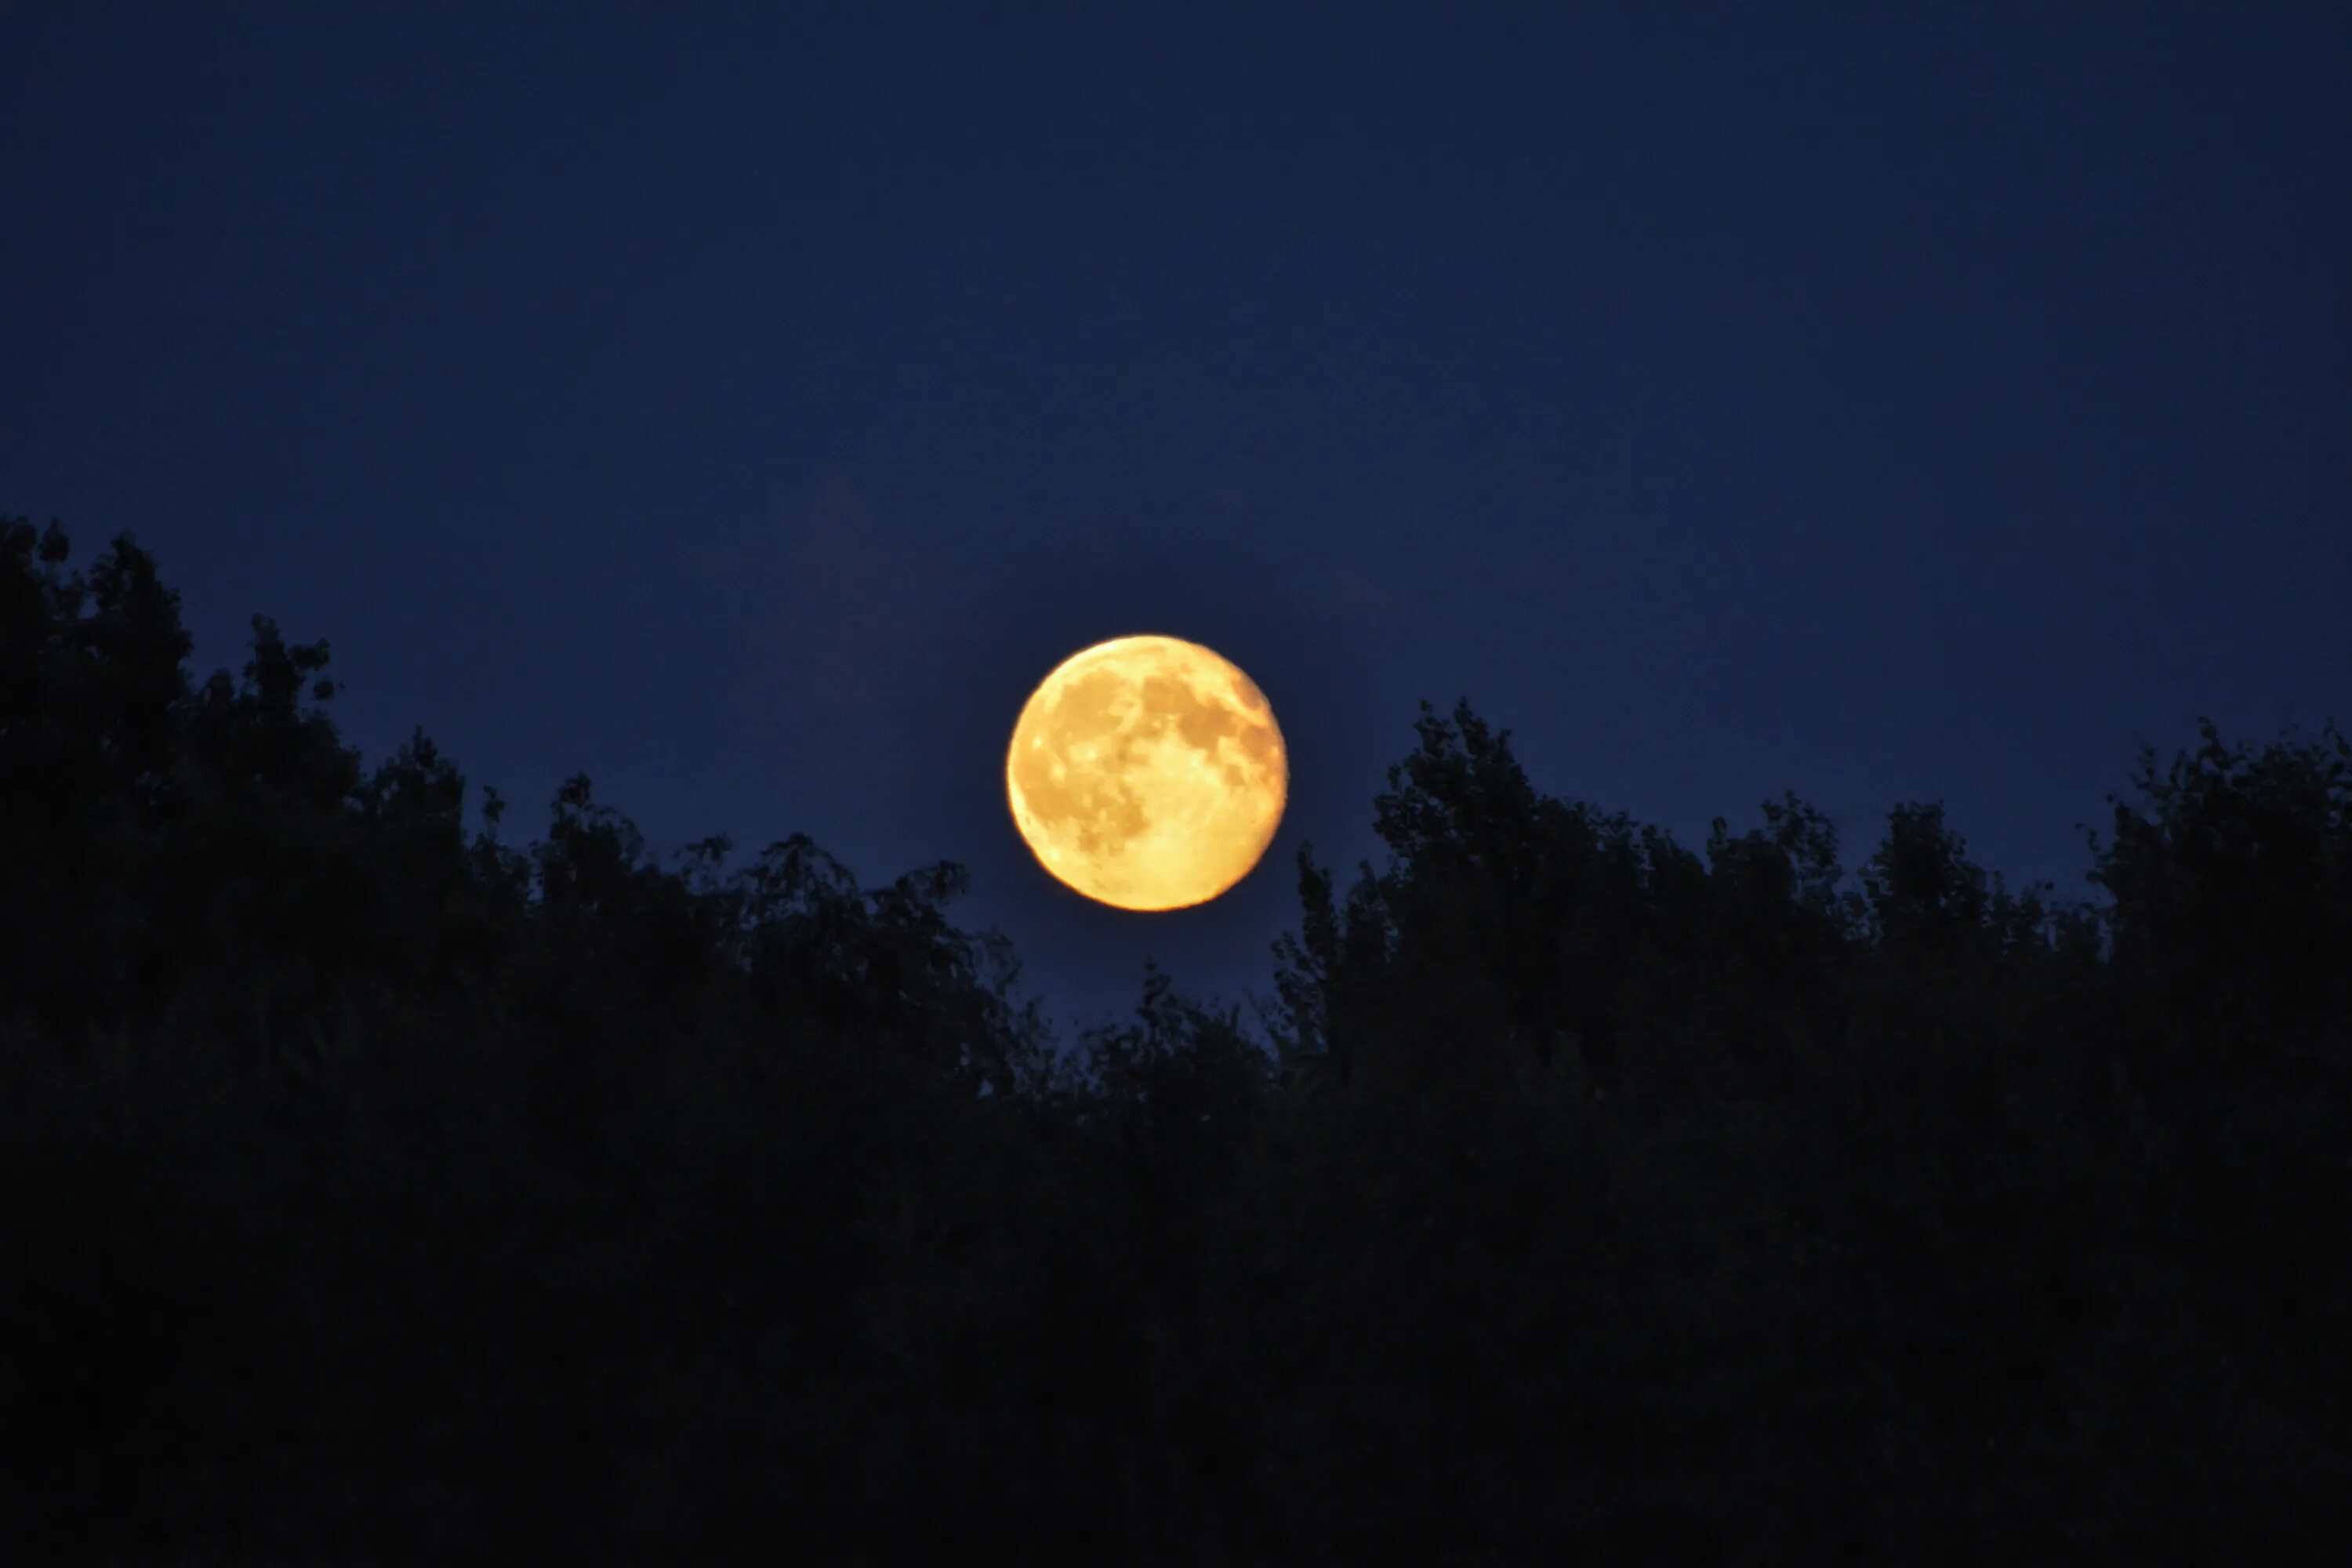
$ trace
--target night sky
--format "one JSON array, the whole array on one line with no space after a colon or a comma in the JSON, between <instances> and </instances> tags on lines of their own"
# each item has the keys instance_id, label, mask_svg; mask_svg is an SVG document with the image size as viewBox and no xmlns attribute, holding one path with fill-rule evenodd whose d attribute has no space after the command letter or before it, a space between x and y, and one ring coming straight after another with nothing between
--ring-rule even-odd
<instances>
[{"instance_id":1,"label":"night sky","mask_svg":"<svg viewBox=\"0 0 2352 1568\"><path fill-rule=\"evenodd\" d=\"M961 919L1013 936L1034 994L1064 1026L1131 1005L1146 954L1213 997L1268 991L1268 941L1295 920L1297 845L1344 866L1375 851L1370 805L1424 698L1506 725L1538 786L1668 827L1687 846L1790 788L1837 819L1857 866L1897 800L1940 800L1982 864L2086 896L2082 835L2148 745L2192 744L2200 713L2247 740L2352 714L2352 10L2312 5L1372 6L121 5L85 3L0 10L0 512L62 520L86 554L128 529L183 592L201 671L239 663L251 614L333 644L339 722L373 763L421 724L535 837L559 780L581 770L663 850L723 830L746 852L803 829L871 884L943 857L973 872ZM1107 636L1150 630L1206 642L1267 692L1293 748L1291 813L1261 868L1223 900L1171 916L1122 914L1063 891L1026 855L1003 808L1002 752L1022 700L1057 659Z\"/></svg>"}]
</instances>

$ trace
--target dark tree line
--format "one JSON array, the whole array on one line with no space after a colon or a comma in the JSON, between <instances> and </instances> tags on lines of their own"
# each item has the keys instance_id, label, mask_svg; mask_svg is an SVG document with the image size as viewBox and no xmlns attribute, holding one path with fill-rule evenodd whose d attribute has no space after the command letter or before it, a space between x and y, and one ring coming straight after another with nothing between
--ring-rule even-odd
<instances>
[{"instance_id":1,"label":"dark tree line","mask_svg":"<svg viewBox=\"0 0 2352 1568\"><path fill-rule=\"evenodd\" d=\"M1058 1051L1011 994L1012 954L948 918L963 875L943 864L869 889L798 836L732 872L717 838L664 866L579 777L525 847L423 733L370 770L329 721L328 652L257 618L244 673L192 682L176 596L127 537L77 571L60 531L0 522L0 1555L17 1563L858 1562L1427 1563L2344 1560L2352 1500L2352 748L2339 732L2144 761L2091 849L2095 908L1988 877L1932 805L1902 805L1853 878L1827 820L1791 796L1695 852L1654 828L1541 793L1475 713L1429 713L1374 805L1388 862L1344 881L1301 855L1299 928L1276 946L1276 1008L1249 1022L1150 974L1133 1023Z\"/></svg>"}]
</instances>

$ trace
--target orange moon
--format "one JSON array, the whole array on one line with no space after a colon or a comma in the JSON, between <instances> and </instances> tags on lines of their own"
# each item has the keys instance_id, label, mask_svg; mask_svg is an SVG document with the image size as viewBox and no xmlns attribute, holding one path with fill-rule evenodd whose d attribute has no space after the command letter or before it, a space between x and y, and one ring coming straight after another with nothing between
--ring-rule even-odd
<instances>
[{"instance_id":1,"label":"orange moon","mask_svg":"<svg viewBox=\"0 0 2352 1568\"><path fill-rule=\"evenodd\" d=\"M1287 799L1287 752L1266 698L1241 669L1205 647L1166 636L1136 636L1108 640L1074 655L1051 670L1021 710L1005 763L1008 797L1016 828L1046 871L1087 898L1126 910L1159 911L1201 904L1225 892L1253 869L1272 840Z\"/></svg>"}]
</instances>

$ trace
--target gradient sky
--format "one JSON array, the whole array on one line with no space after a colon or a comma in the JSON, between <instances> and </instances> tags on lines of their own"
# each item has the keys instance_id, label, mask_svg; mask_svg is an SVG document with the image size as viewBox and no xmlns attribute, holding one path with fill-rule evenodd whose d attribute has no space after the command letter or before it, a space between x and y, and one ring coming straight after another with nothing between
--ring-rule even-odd
<instances>
[{"instance_id":1,"label":"gradient sky","mask_svg":"<svg viewBox=\"0 0 2352 1568\"><path fill-rule=\"evenodd\" d=\"M2082 836L2147 742L2169 752L2205 714L2252 740L2352 712L2352 10L2315 5L1247 6L576 5L132 6L87 1L0 9L0 512L62 520L86 550L131 530L184 594L202 669L236 662L251 613L333 644L340 722L373 761L421 723L534 835L559 779L580 770L664 848L723 829L748 849L804 829L871 884L942 857L973 870L966 923L1002 926L1064 1024L1129 1006L1146 954L1213 995L1267 990L1267 942L1297 916L1291 858L1302 837L1343 865L1374 851L1370 805L1424 697L1507 725L1538 785L1669 827L1687 845L1791 788L1838 819L1858 865L1896 800L1937 799L1988 867L2086 894ZM1294 751L1292 812L1265 864L1225 900L1178 915L1125 915L1066 894L1026 857L1003 807L1002 748L1034 680L1080 646L1139 630L1207 642L1268 692Z\"/></svg>"}]
</instances>

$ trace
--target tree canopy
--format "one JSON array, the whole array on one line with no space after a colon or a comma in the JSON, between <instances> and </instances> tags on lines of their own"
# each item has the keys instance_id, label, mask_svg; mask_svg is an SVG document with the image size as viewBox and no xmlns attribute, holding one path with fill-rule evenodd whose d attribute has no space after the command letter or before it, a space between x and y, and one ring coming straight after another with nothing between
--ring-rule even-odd
<instances>
[{"instance_id":1,"label":"tree canopy","mask_svg":"<svg viewBox=\"0 0 2352 1568\"><path fill-rule=\"evenodd\" d=\"M2004 888L1931 803L1901 804L1851 875L1829 819L1791 795L1694 850L1619 813L1545 794L1469 704L1423 711L1371 813L1386 858L1344 879L1300 852L1298 922L1272 953L1276 1004L1256 1020L1148 973L1132 1023L1056 1043L1014 994L1010 947L950 918L965 873L939 864L869 887L797 834L736 868L715 837L663 864L583 776L564 783L530 844L423 731L371 768L335 728L329 650L257 617L244 669L194 680L178 598L129 536L77 569L62 530L0 520L0 1406L30 1441L0 1488L0 1535L41 1562L772 1561L1203 1563L1915 1560L1926 1555L2301 1561L2352 1527L2352 749L2341 731L2148 755L2087 847L2097 904Z\"/></svg>"}]
</instances>

